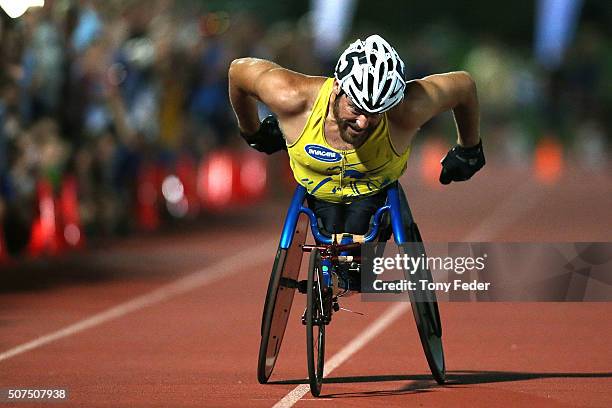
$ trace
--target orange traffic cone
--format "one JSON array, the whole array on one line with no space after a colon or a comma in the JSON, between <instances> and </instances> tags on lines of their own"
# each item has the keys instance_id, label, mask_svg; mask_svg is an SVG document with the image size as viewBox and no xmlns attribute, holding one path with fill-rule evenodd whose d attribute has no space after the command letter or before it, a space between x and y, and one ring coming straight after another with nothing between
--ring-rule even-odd
<instances>
[{"instance_id":1,"label":"orange traffic cone","mask_svg":"<svg viewBox=\"0 0 612 408\"><path fill-rule=\"evenodd\" d=\"M59 213L61 216L61 223L57 224L61 226L57 232L62 243L69 247L77 248L83 245L84 241L84 237L82 231L79 211L79 207L77 186L77 182L75 177L71 175L64 178L62 182L60 194L58 201Z\"/></svg>"},{"instance_id":2,"label":"orange traffic cone","mask_svg":"<svg viewBox=\"0 0 612 408\"><path fill-rule=\"evenodd\" d=\"M555 184L561 177L564 165L564 160L562 146L557 140L549 136L545 136L537 145L534 154L534 171L537 180L544 184Z\"/></svg>"},{"instance_id":3,"label":"orange traffic cone","mask_svg":"<svg viewBox=\"0 0 612 408\"><path fill-rule=\"evenodd\" d=\"M430 188L436 189L441 188L441 184L439 182L439 178L442 167L441 164L441 160L447 152L448 148L439 140L432 138L425 141L421 148L420 157L420 167L421 179L424 184Z\"/></svg>"},{"instance_id":4,"label":"orange traffic cone","mask_svg":"<svg viewBox=\"0 0 612 408\"><path fill-rule=\"evenodd\" d=\"M142 229L149 231L155 229L159 226L160 222L158 210L158 175L154 165L148 164L144 164L138 177L137 188L137 194L136 213L138 226Z\"/></svg>"},{"instance_id":5,"label":"orange traffic cone","mask_svg":"<svg viewBox=\"0 0 612 408\"><path fill-rule=\"evenodd\" d=\"M204 158L200 165L198 173L198 194L204 207L213 210L220 210L231 204L232 200L236 195L236 187L239 182L239 173L237 170L237 165L234 161L231 153L227 150L217 150L210 153L208 157Z\"/></svg>"},{"instance_id":6,"label":"orange traffic cone","mask_svg":"<svg viewBox=\"0 0 612 408\"><path fill-rule=\"evenodd\" d=\"M238 161L239 169L239 198L242 203L251 204L261 199L265 195L266 191L268 174L267 163L265 156L260 153L250 150L246 150L241 153L240 161Z\"/></svg>"},{"instance_id":7,"label":"orange traffic cone","mask_svg":"<svg viewBox=\"0 0 612 408\"><path fill-rule=\"evenodd\" d=\"M35 256L43 254L53 254L57 252L58 248L58 243L56 237L56 207L51 184L45 180L39 180L37 187L37 192L39 215L33 222L31 238L28 251L30 255Z\"/></svg>"}]
</instances>

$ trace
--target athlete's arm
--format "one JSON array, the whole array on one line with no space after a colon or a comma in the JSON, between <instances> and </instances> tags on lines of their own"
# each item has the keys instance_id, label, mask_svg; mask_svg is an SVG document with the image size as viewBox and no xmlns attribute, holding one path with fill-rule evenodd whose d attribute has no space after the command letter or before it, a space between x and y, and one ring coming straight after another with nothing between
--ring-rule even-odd
<instances>
[{"instance_id":1,"label":"athlete's arm","mask_svg":"<svg viewBox=\"0 0 612 408\"><path fill-rule=\"evenodd\" d=\"M442 167L440 178L441 184L448 184L453 181L464 181L469 179L486 164L479 132L479 107L475 83L467 72L452 72L445 74L432 75L422 79L408 82L402 103L395 109L391 111L390 118L401 126L413 132L439 113L448 110L452 110L455 119L457 130L457 145L451 149L441 161Z\"/></svg>"},{"instance_id":2,"label":"athlete's arm","mask_svg":"<svg viewBox=\"0 0 612 408\"><path fill-rule=\"evenodd\" d=\"M469 147L477 145L480 139L479 128L479 106L475 82L467 72L462 71L431 75L421 79L407 82L403 103L390 111L390 120L402 127L412 129L417 129L432 118L442 112L452 110L456 123L458 136L457 141L460 146Z\"/></svg>"},{"instance_id":3,"label":"athlete's arm","mask_svg":"<svg viewBox=\"0 0 612 408\"><path fill-rule=\"evenodd\" d=\"M285 69L272 62L254 58L240 58L232 62L229 69L229 93L230 101L236 115L240 131L244 134L248 135L256 133L260 126L256 103L257 99L267 105L270 109L281 120L288 119L303 112L306 107L306 98L301 89L304 81L305 76L296 72Z\"/></svg>"}]
</instances>

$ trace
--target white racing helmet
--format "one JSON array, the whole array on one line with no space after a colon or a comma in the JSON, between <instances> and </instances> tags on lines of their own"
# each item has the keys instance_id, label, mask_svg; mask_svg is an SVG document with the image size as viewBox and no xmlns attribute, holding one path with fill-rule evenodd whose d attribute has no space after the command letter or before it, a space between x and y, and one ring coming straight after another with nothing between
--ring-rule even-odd
<instances>
[{"instance_id":1,"label":"white racing helmet","mask_svg":"<svg viewBox=\"0 0 612 408\"><path fill-rule=\"evenodd\" d=\"M335 67L335 77L338 81L341 89L346 93L353 103L363 110L370 113L380 113L388 110L400 103L403 98L405 86L405 65L394 48L388 42L378 35L372 35L363 40L358 40L354 42L342 53Z\"/></svg>"}]
</instances>

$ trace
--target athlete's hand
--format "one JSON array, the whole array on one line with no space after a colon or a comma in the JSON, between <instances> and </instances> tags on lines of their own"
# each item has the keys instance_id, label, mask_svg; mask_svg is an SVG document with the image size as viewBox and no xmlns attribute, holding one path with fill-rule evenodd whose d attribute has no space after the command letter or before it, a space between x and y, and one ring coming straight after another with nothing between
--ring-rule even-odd
<instances>
[{"instance_id":1,"label":"athlete's hand","mask_svg":"<svg viewBox=\"0 0 612 408\"><path fill-rule=\"evenodd\" d=\"M268 115L261 123L258 131L251 135L247 135L241 132L242 136L252 148L269 155L281 150L286 150L286 143L277 120L273 115Z\"/></svg>"},{"instance_id":2,"label":"athlete's hand","mask_svg":"<svg viewBox=\"0 0 612 408\"><path fill-rule=\"evenodd\" d=\"M478 144L472 147L464 147L457 145L450 150L442 160L442 169L439 180L443 184L448 184L452 181L464 181L469 179L479 170L485 165L485 159L482 146L482 139Z\"/></svg>"}]
</instances>

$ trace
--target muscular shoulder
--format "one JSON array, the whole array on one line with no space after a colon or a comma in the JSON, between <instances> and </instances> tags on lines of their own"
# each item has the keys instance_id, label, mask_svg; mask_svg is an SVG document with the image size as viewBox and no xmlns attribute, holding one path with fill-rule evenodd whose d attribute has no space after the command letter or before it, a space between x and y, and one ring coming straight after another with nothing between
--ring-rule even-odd
<instances>
[{"instance_id":1,"label":"muscular shoulder","mask_svg":"<svg viewBox=\"0 0 612 408\"><path fill-rule=\"evenodd\" d=\"M471 91L475 86L473 79L467 71L457 71L439 74L435 74L419 79L407 82L405 97L409 100L419 101L422 103L436 103L440 105L444 108L449 108L460 100L465 93Z\"/></svg>"},{"instance_id":2,"label":"muscular shoulder","mask_svg":"<svg viewBox=\"0 0 612 408\"><path fill-rule=\"evenodd\" d=\"M233 61L230 70L230 80L238 81L242 89L265 104L275 113L281 117L300 115L311 107L317 92L325 78L310 76L287 69L269 61L252 58L243 58Z\"/></svg>"},{"instance_id":3,"label":"muscular shoulder","mask_svg":"<svg viewBox=\"0 0 612 408\"><path fill-rule=\"evenodd\" d=\"M403 102L390 112L390 119L404 128L417 128L441 112L451 109L463 100L465 96L474 90L475 86L471 77L466 71L460 71L431 75L424 78L407 81Z\"/></svg>"},{"instance_id":4,"label":"muscular shoulder","mask_svg":"<svg viewBox=\"0 0 612 408\"><path fill-rule=\"evenodd\" d=\"M309 76L282 68L278 68L269 71L263 75L257 86L258 94L262 96L262 101L268 105L271 109L281 115L299 115L310 109L314 103L319 90L325 78Z\"/></svg>"}]
</instances>

